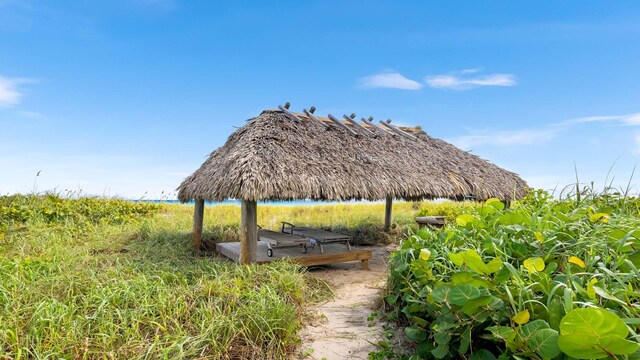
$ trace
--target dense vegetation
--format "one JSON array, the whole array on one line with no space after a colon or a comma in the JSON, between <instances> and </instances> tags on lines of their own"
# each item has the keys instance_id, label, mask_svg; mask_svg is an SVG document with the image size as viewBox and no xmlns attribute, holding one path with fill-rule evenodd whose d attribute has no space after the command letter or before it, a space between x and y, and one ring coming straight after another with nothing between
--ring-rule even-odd
<instances>
[{"instance_id":1,"label":"dense vegetation","mask_svg":"<svg viewBox=\"0 0 640 360\"><path fill-rule=\"evenodd\" d=\"M439 232L423 230L403 242L400 250L394 254L390 263L389 293L386 300L391 316L405 326L405 335L415 343L414 358L452 359L456 358L481 359L533 358L537 359L604 358L640 358L638 349L640 322L640 200L615 194L593 194L587 190L556 201L541 190L530 194L525 200L506 210L502 203L494 199L457 217L453 225Z\"/></svg>"},{"instance_id":2,"label":"dense vegetation","mask_svg":"<svg viewBox=\"0 0 640 360\"><path fill-rule=\"evenodd\" d=\"M62 199L54 195L0 197L0 292L0 358L132 358L235 357L280 358L290 353L299 344L298 331L302 324L304 305L330 295L330 291L326 286L291 263L281 262L272 265L241 267L209 257L197 257L192 254L189 236L192 208L185 206L162 206L92 198ZM215 221L210 215L207 219L211 224Z\"/></svg>"},{"instance_id":3,"label":"dense vegetation","mask_svg":"<svg viewBox=\"0 0 640 360\"><path fill-rule=\"evenodd\" d=\"M98 198L66 198L51 194L0 196L0 322L0 357L27 358L256 358L281 358L289 355L299 344L298 331L303 324L306 305L327 298L331 292L327 286L295 265L285 262L269 265L241 267L207 256L195 256L191 248L190 235L193 207L181 205L159 205ZM282 220L347 232L362 242L385 242L402 235L406 226L415 228L414 218L418 208L431 209L441 205L397 202L394 206L394 232L390 235L381 232L384 215L384 204L329 204L314 206L259 206L258 221L265 228L278 229ZM205 208L205 236L209 242L236 240L240 213L238 206L222 205Z\"/></svg>"}]
</instances>

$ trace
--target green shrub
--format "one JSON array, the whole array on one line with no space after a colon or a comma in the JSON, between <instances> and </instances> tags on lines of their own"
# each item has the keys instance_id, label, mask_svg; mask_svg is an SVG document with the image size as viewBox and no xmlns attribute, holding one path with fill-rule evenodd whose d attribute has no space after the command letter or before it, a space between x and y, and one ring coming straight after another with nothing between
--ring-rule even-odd
<instances>
[{"instance_id":1,"label":"green shrub","mask_svg":"<svg viewBox=\"0 0 640 360\"><path fill-rule=\"evenodd\" d=\"M417 216L446 216L446 221L453 221L460 215L472 211L481 205L476 202L467 201L463 202L444 201L442 202L423 202L420 206Z\"/></svg>"},{"instance_id":2,"label":"green shrub","mask_svg":"<svg viewBox=\"0 0 640 360\"><path fill-rule=\"evenodd\" d=\"M422 230L402 243L401 249L392 256L386 301L390 311L389 316L404 325L406 336L416 343L415 352L418 357L443 359L466 358L472 359L519 358L622 358L639 356L637 332L640 328L640 222L638 216L638 200L614 194L571 196L557 202L538 190L509 209L493 198L471 212L458 215L455 224L439 232Z\"/></svg>"}]
</instances>

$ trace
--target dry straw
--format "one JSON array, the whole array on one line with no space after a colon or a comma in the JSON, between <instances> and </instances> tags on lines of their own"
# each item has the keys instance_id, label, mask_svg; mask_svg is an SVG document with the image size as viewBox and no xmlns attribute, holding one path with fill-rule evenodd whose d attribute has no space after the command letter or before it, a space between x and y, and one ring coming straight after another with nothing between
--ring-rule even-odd
<instances>
[{"instance_id":1,"label":"dry straw","mask_svg":"<svg viewBox=\"0 0 640 360\"><path fill-rule=\"evenodd\" d=\"M479 200L495 197L505 200L514 200L524 195L527 184L517 175L439 139L431 137L419 128L400 127L401 130L418 138L412 139L388 128L386 135L378 130L371 132L362 130L348 122L342 122L359 135L355 135L327 119L321 118L322 123L302 114L295 114L298 119L281 111L266 110L233 133L222 147L214 151L204 163L178 187L178 198L184 202L197 198L213 201L220 201L231 198L251 201L307 199L318 200L342 200L355 199L378 200L388 197L411 200L440 198L461 199L470 195ZM373 130L371 123L360 124Z\"/></svg>"}]
</instances>

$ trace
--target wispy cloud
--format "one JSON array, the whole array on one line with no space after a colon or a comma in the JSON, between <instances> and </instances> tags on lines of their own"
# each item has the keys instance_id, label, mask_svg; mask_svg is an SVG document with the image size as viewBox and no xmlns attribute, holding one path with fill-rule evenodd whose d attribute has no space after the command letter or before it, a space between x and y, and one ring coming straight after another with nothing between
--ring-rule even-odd
<instances>
[{"instance_id":1,"label":"wispy cloud","mask_svg":"<svg viewBox=\"0 0 640 360\"><path fill-rule=\"evenodd\" d=\"M530 145L544 143L554 138L560 129L548 128L550 129L528 129L505 131L490 131L486 130L474 131L470 134L456 137L447 140L462 149L468 150L476 146L498 146L503 147L507 146Z\"/></svg>"},{"instance_id":2,"label":"wispy cloud","mask_svg":"<svg viewBox=\"0 0 640 360\"><path fill-rule=\"evenodd\" d=\"M479 73L483 70L480 68L476 68L474 69L468 69L447 74L428 76L425 78L425 82L432 88L443 89L466 90L486 86L497 86L504 87L515 86L517 82L515 76L512 74L508 74L498 73L486 75L473 75Z\"/></svg>"},{"instance_id":3,"label":"wispy cloud","mask_svg":"<svg viewBox=\"0 0 640 360\"><path fill-rule=\"evenodd\" d=\"M380 88L386 88L410 90L419 90L424 86L417 81L408 78L397 72L389 70L376 74L364 77L359 80L360 87L367 89Z\"/></svg>"},{"instance_id":4,"label":"wispy cloud","mask_svg":"<svg viewBox=\"0 0 640 360\"><path fill-rule=\"evenodd\" d=\"M640 113L635 113L633 114L622 115L600 116L583 117L579 118L566 120L553 125L559 126L563 126L572 125L583 123L611 123L619 125L628 126L640 126Z\"/></svg>"},{"instance_id":5,"label":"wispy cloud","mask_svg":"<svg viewBox=\"0 0 640 360\"><path fill-rule=\"evenodd\" d=\"M10 107L19 104L24 94L19 87L20 85L34 82L33 80L20 78L9 78L0 76L0 107Z\"/></svg>"}]
</instances>

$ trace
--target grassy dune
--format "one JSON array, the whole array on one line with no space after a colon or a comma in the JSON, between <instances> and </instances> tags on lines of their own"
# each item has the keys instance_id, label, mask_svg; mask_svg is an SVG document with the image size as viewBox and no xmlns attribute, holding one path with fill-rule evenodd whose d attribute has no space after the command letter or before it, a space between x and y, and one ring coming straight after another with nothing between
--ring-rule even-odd
<instances>
[{"instance_id":1,"label":"grassy dune","mask_svg":"<svg viewBox=\"0 0 640 360\"><path fill-rule=\"evenodd\" d=\"M0 323L0 355L16 358L219 358L235 357L283 358L299 344L298 331L302 325L306 306L329 296L331 289L293 264L284 262L268 265L243 267L205 256L194 256L189 243L193 206L136 204L116 200L88 199L68 200L52 196L0 197ZM387 235L381 235L385 204L341 204L310 206L259 206L258 222L266 228L277 229L282 221L349 231L361 240L388 240ZM205 209L205 233L210 242L236 240L240 209L235 206L214 206ZM398 202L394 207L396 234L403 234L406 226L411 224L420 204Z\"/></svg>"}]
</instances>

